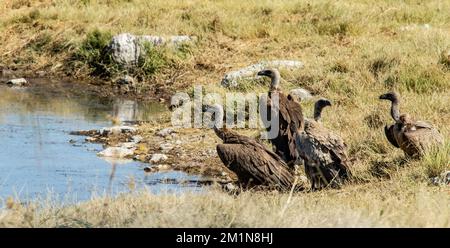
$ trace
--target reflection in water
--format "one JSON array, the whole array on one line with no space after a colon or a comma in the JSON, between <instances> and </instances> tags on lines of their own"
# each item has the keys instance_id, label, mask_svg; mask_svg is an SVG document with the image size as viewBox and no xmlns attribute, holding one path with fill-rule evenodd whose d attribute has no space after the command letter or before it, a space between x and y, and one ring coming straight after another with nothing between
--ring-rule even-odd
<instances>
[{"instance_id":1,"label":"reflection in water","mask_svg":"<svg viewBox=\"0 0 450 248\"><path fill-rule=\"evenodd\" d=\"M46 196L49 191L54 193L58 199L73 200L88 200L94 193L98 195L129 191L129 179L132 177L137 188L145 186L155 193L164 190L178 191L187 189L192 190L200 190L195 182L200 178L193 176L188 176L181 172L174 172L147 174L143 172L143 164L132 160L116 161L110 161L97 157L96 153L103 149L101 145L84 142L85 137L68 135L70 131L76 130L95 129L111 125L107 117L112 114L123 121L138 120L148 120L163 112L162 106L158 104L140 104L133 101L100 99L86 94L72 95L53 95L44 90L24 89L13 89L5 87L0 87L0 143L2 147L0 151L0 199L15 194L22 199L33 198L37 196ZM191 183L180 184L183 180ZM174 184L166 183L175 180Z\"/></svg>"},{"instance_id":2,"label":"reflection in water","mask_svg":"<svg viewBox=\"0 0 450 248\"><path fill-rule=\"evenodd\" d=\"M121 121L127 121L138 120L142 117L137 115L139 112L137 107L138 105L136 101L128 100L119 100L114 103L113 108L114 117L120 120Z\"/></svg>"}]
</instances>

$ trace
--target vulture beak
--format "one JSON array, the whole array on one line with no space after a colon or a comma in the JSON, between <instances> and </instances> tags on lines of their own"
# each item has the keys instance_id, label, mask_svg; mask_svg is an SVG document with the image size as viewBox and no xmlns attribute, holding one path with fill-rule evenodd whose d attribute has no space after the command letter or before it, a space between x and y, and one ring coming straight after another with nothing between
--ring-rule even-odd
<instances>
[{"instance_id":1,"label":"vulture beak","mask_svg":"<svg viewBox=\"0 0 450 248\"><path fill-rule=\"evenodd\" d=\"M328 100L326 100L325 103L326 106L332 106L332 102Z\"/></svg>"}]
</instances>

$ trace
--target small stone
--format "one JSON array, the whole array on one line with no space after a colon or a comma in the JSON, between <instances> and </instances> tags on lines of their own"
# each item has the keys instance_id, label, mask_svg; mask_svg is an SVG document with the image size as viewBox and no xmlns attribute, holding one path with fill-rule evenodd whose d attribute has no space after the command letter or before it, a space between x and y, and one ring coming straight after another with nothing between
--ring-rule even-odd
<instances>
[{"instance_id":1,"label":"small stone","mask_svg":"<svg viewBox=\"0 0 450 248\"><path fill-rule=\"evenodd\" d=\"M165 152L169 151L173 149L173 145L172 145L168 143L162 143L164 144L160 144L159 149L164 152Z\"/></svg>"},{"instance_id":2,"label":"small stone","mask_svg":"<svg viewBox=\"0 0 450 248\"><path fill-rule=\"evenodd\" d=\"M85 138L85 141L90 142L95 142L98 140L96 138L92 137L89 137Z\"/></svg>"},{"instance_id":3,"label":"small stone","mask_svg":"<svg viewBox=\"0 0 450 248\"><path fill-rule=\"evenodd\" d=\"M447 171L440 174L441 175L431 178L430 179L430 183L436 186L443 185L449 185L450 183L450 171Z\"/></svg>"},{"instance_id":4,"label":"small stone","mask_svg":"<svg viewBox=\"0 0 450 248\"><path fill-rule=\"evenodd\" d=\"M133 133L137 131L137 128L128 126L115 126L113 127L100 129L100 134L104 136L106 136L112 134L116 135L122 133Z\"/></svg>"},{"instance_id":5,"label":"small stone","mask_svg":"<svg viewBox=\"0 0 450 248\"><path fill-rule=\"evenodd\" d=\"M143 137L139 135L136 135L131 137L131 141L137 144L138 143L140 143L143 139Z\"/></svg>"},{"instance_id":6,"label":"small stone","mask_svg":"<svg viewBox=\"0 0 450 248\"><path fill-rule=\"evenodd\" d=\"M125 143L121 143L120 146L120 147L128 149L134 148L136 147L136 143L132 142L123 142Z\"/></svg>"},{"instance_id":7,"label":"small stone","mask_svg":"<svg viewBox=\"0 0 450 248\"><path fill-rule=\"evenodd\" d=\"M135 86L136 82L135 84L135 79L132 77L128 75L121 77L116 80L116 84L121 85L126 85Z\"/></svg>"},{"instance_id":8,"label":"small stone","mask_svg":"<svg viewBox=\"0 0 450 248\"><path fill-rule=\"evenodd\" d=\"M228 183L223 186L226 191L228 191L233 192L231 191L236 191L238 188L235 184L231 183Z\"/></svg>"},{"instance_id":9,"label":"small stone","mask_svg":"<svg viewBox=\"0 0 450 248\"><path fill-rule=\"evenodd\" d=\"M147 172L154 172L155 170L155 168L154 167L150 167L148 166L144 168L144 171Z\"/></svg>"},{"instance_id":10,"label":"small stone","mask_svg":"<svg viewBox=\"0 0 450 248\"><path fill-rule=\"evenodd\" d=\"M171 169L171 167L167 164L161 164L156 166L159 172L160 171L166 171Z\"/></svg>"},{"instance_id":11,"label":"small stone","mask_svg":"<svg viewBox=\"0 0 450 248\"><path fill-rule=\"evenodd\" d=\"M168 159L167 155L163 154L161 154L155 153L157 154L153 154L150 160L151 163L158 163L164 161Z\"/></svg>"},{"instance_id":12,"label":"small stone","mask_svg":"<svg viewBox=\"0 0 450 248\"><path fill-rule=\"evenodd\" d=\"M171 135L171 134L175 134L177 132L172 128L164 128L162 129L156 133L157 135L161 137L165 137Z\"/></svg>"},{"instance_id":13,"label":"small stone","mask_svg":"<svg viewBox=\"0 0 450 248\"><path fill-rule=\"evenodd\" d=\"M443 173L442 172L441 176L443 179L443 181L445 185L449 185L450 183L450 171L447 171Z\"/></svg>"},{"instance_id":14,"label":"small stone","mask_svg":"<svg viewBox=\"0 0 450 248\"><path fill-rule=\"evenodd\" d=\"M7 85L12 86L25 86L29 84L29 82L24 78L20 78L16 79L12 79L8 81L7 80Z\"/></svg>"},{"instance_id":15,"label":"small stone","mask_svg":"<svg viewBox=\"0 0 450 248\"><path fill-rule=\"evenodd\" d=\"M36 74L38 77L45 77L46 76L46 72L44 71L37 71Z\"/></svg>"}]
</instances>

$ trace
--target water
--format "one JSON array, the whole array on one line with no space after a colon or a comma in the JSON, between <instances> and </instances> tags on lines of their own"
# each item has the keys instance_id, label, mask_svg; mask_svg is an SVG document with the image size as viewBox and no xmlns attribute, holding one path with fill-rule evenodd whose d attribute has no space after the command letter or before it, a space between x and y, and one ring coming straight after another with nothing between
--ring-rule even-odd
<instances>
[{"instance_id":1,"label":"water","mask_svg":"<svg viewBox=\"0 0 450 248\"><path fill-rule=\"evenodd\" d=\"M145 164L131 160L121 161L108 161L95 154L102 150L102 145L84 142L85 137L69 135L70 131L78 130L97 129L103 127L111 126L110 116L118 117L122 120L145 120L160 114L164 109L160 104L138 104L137 102L121 100L114 101L89 95L57 92L53 92L38 87L15 89L0 85L0 198L11 196L21 199L31 199L51 197L63 201L80 201L87 200L96 195L115 194L145 187L154 193L163 192L178 192L188 190L198 191L199 187L196 181L200 178L175 171L148 174L143 171ZM188 181L188 183L178 183L181 181Z\"/></svg>"}]
</instances>

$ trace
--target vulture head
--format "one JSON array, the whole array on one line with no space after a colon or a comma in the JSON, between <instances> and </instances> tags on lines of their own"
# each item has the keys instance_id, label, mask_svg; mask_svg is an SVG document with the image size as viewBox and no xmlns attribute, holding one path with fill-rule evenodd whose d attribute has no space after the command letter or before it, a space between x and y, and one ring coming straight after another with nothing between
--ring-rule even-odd
<instances>
[{"instance_id":1,"label":"vulture head","mask_svg":"<svg viewBox=\"0 0 450 248\"><path fill-rule=\"evenodd\" d=\"M379 99L392 101L391 102L391 115L392 117L396 122L399 121L400 114L399 107L400 97L398 93L391 91L393 92L389 92L380 96Z\"/></svg>"},{"instance_id":2,"label":"vulture head","mask_svg":"<svg viewBox=\"0 0 450 248\"><path fill-rule=\"evenodd\" d=\"M279 89L280 75L279 70L271 68L273 69L266 69L262 70L257 73L258 76L265 76L270 78L271 80L271 85L270 89Z\"/></svg>"},{"instance_id":3,"label":"vulture head","mask_svg":"<svg viewBox=\"0 0 450 248\"><path fill-rule=\"evenodd\" d=\"M207 112L211 113L212 123L213 123L215 127L221 128L223 125L223 119L224 115L223 106L219 104L215 104L211 105L202 105L202 112Z\"/></svg>"},{"instance_id":4,"label":"vulture head","mask_svg":"<svg viewBox=\"0 0 450 248\"><path fill-rule=\"evenodd\" d=\"M386 100L388 100L392 102L399 102L399 100L400 98L398 93L394 92L389 92L385 94L384 94L379 97L379 99Z\"/></svg>"},{"instance_id":5,"label":"vulture head","mask_svg":"<svg viewBox=\"0 0 450 248\"><path fill-rule=\"evenodd\" d=\"M317 121L319 121L321 117L322 109L328 106L330 106L332 105L331 101L327 99L321 98L315 103L314 108L314 119Z\"/></svg>"}]
</instances>

